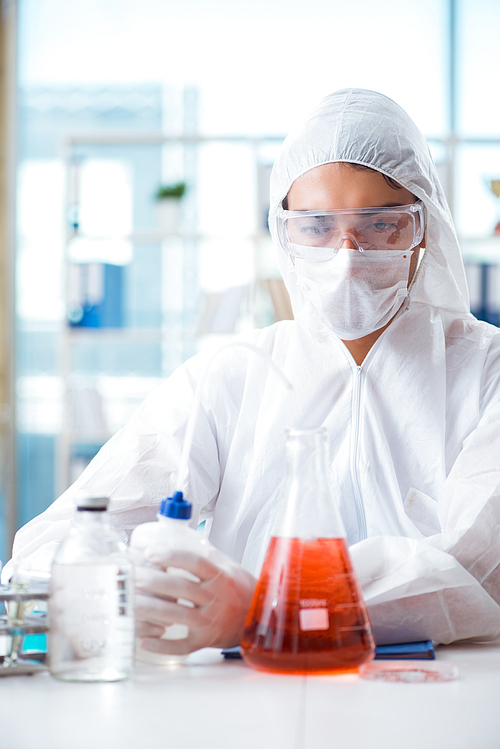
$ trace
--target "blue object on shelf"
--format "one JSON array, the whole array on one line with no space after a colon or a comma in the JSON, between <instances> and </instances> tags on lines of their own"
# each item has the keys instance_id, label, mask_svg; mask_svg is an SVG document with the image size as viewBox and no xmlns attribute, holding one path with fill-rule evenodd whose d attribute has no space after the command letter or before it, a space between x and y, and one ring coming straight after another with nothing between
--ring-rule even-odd
<instances>
[{"instance_id":1,"label":"blue object on shelf","mask_svg":"<svg viewBox=\"0 0 500 749\"><path fill-rule=\"evenodd\" d=\"M23 656L27 656L31 651L42 652L47 652L47 638L46 634L33 634L31 635L26 635L24 639L22 652Z\"/></svg>"},{"instance_id":2,"label":"blue object on shelf","mask_svg":"<svg viewBox=\"0 0 500 749\"><path fill-rule=\"evenodd\" d=\"M70 310L69 323L71 327L96 328L119 328L124 326L124 266L105 263L80 263L75 265L78 275L78 306ZM100 281L99 288L91 288L96 279L95 275L99 273Z\"/></svg>"}]
</instances>

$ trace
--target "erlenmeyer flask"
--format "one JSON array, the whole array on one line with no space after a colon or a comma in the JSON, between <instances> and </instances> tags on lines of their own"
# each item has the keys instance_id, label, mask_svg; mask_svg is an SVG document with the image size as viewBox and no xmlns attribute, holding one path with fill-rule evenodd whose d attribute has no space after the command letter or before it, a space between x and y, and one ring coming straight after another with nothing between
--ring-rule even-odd
<instances>
[{"instance_id":1,"label":"erlenmeyer flask","mask_svg":"<svg viewBox=\"0 0 500 749\"><path fill-rule=\"evenodd\" d=\"M339 673L353 671L373 658L375 647L367 612L348 552L341 519L329 482L326 465L326 429L287 430L288 467L283 504L279 512L250 609L241 646L244 659L249 665L261 670L288 673Z\"/></svg>"}]
</instances>

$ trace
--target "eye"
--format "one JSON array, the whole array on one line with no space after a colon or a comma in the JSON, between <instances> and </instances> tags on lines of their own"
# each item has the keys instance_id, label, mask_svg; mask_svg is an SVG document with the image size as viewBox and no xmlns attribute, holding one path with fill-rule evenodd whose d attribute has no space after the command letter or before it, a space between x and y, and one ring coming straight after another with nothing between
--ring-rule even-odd
<instances>
[{"instance_id":1,"label":"eye","mask_svg":"<svg viewBox=\"0 0 500 749\"><path fill-rule=\"evenodd\" d=\"M301 224L300 231L301 233L312 234L318 234L322 233L323 229L323 227L319 224L314 223L316 224L302 225Z\"/></svg>"},{"instance_id":2,"label":"eye","mask_svg":"<svg viewBox=\"0 0 500 749\"><path fill-rule=\"evenodd\" d=\"M371 224L370 228L378 232L385 232L392 231L396 230L397 226L396 224L383 221L379 220Z\"/></svg>"},{"instance_id":3,"label":"eye","mask_svg":"<svg viewBox=\"0 0 500 749\"><path fill-rule=\"evenodd\" d=\"M317 219L310 221L305 222L300 225L300 229L301 233L311 234L316 235L324 235L330 232L335 228L333 222L328 218L318 217Z\"/></svg>"}]
</instances>

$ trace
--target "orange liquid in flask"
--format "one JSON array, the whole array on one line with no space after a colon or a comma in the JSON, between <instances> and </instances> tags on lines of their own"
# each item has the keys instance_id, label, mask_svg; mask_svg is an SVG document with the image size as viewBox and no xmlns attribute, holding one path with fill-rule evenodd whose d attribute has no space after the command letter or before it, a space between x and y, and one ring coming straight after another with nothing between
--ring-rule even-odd
<instances>
[{"instance_id":1,"label":"orange liquid in flask","mask_svg":"<svg viewBox=\"0 0 500 749\"><path fill-rule=\"evenodd\" d=\"M374 642L365 606L343 538L323 538L310 540L272 537L254 596L241 645L244 659L251 666L264 671L301 674L320 673L338 673L356 671L359 666L373 658L375 650Z\"/></svg>"}]
</instances>

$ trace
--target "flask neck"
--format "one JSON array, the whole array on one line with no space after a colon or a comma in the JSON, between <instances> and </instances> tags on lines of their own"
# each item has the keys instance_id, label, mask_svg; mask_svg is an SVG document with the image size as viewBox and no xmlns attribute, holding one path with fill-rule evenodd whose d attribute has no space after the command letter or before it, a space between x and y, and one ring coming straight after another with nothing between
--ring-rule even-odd
<instances>
[{"instance_id":1,"label":"flask neck","mask_svg":"<svg viewBox=\"0 0 500 749\"><path fill-rule=\"evenodd\" d=\"M287 430L287 477L285 482L283 499L277 517L274 530L274 535L285 537L308 539L317 538L343 538L345 534L336 499L332 491L327 466L327 434L325 428L305 430Z\"/></svg>"},{"instance_id":2,"label":"flask neck","mask_svg":"<svg viewBox=\"0 0 500 749\"><path fill-rule=\"evenodd\" d=\"M327 480L326 455L326 444L322 431L316 430L290 431L287 438L287 479L298 482L305 491L310 486L320 485Z\"/></svg>"}]
</instances>

